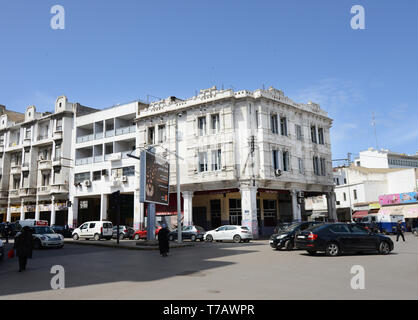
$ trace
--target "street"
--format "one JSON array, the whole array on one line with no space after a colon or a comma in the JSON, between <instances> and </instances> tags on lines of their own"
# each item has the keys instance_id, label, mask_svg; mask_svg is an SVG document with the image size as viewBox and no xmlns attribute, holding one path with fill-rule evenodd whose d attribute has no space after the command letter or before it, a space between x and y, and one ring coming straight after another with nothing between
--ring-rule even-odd
<instances>
[{"instance_id":1,"label":"street","mask_svg":"<svg viewBox=\"0 0 418 320\"><path fill-rule=\"evenodd\" d=\"M266 299L418 299L417 275L418 267L418 238L408 235L406 243L395 243L395 251L387 256L372 254L352 255L330 258L323 255L309 256L304 251L280 252L272 250L266 241L255 241L249 244L219 243L198 243L193 247L172 249L168 258L162 258L157 251L146 251L128 250L91 246L67 245L62 249L49 249L34 252L34 259L29 261L27 272L17 273L17 259L10 260L6 259L0 264L0 299L160 299L167 300L178 299L182 300L207 299L247 299L251 300ZM362 265L365 269L366 290L353 290L350 285L353 276L350 272L354 265ZM65 290L52 290L50 283L53 276L50 272L53 265L62 265L65 269Z\"/></svg>"}]
</instances>

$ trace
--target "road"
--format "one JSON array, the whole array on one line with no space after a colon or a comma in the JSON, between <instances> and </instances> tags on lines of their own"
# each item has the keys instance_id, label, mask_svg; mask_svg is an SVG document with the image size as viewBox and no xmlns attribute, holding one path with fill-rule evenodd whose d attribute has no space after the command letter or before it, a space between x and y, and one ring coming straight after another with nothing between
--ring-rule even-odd
<instances>
[{"instance_id":1,"label":"road","mask_svg":"<svg viewBox=\"0 0 418 320\"><path fill-rule=\"evenodd\" d=\"M62 249L49 249L34 252L34 259L29 261L27 272L17 273L17 259L0 262L0 296L2 300L13 299L113 299L148 299L177 300L246 299L253 300L266 299L418 299L418 237L407 236L407 243L395 243L395 250L391 255L383 256L376 254L351 255L332 258L321 255L312 257L302 251L278 252L271 249L266 241L258 241L247 244L219 243L198 243L193 247L172 249L168 258L162 258L157 251L135 251L91 246L67 245ZM65 269L65 290L51 290L50 282L53 276L50 272L53 265L62 265ZM365 290L353 290L350 285L353 276L350 272L354 265L362 265L365 269Z\"/></svg>"}]
</instances>

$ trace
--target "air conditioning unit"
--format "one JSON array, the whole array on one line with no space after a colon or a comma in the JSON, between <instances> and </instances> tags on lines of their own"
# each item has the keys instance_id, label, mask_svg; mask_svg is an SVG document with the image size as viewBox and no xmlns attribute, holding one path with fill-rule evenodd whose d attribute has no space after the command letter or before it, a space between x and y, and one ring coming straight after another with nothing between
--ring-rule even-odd
<instances>
[{"instance_id":1,"label":"air conditioning unit","mask_svg":"<svg viewBox=\"0 0 418 320\"><path fill-rule=\"evenodd\" d=\"M127 181L128 183L128 177L127 176L123 176L122 178L122 182L126 183Z\"/></svg>"},{"instance_id":2,"label":"air conditioning unit","mask_svg":"<svg viewBox=\"0 0 418 320\"><path fill-rule=\"evenodd\" d=\"M280 169L276 169L275 172L275 176L278 177L282 176L282 171Z\"/></svg>"},{"instance_id":3,"label":"air conditioning unit","mask_svg":"<svg viewBox=\"0 0 418 320\"><path fill-rule=\"evenodd\" d=\"M91 181L90 180L86 180L85 182L84 180L84 184L86 187L90 187L91 185Z\"/></svg>"}]
</instances>

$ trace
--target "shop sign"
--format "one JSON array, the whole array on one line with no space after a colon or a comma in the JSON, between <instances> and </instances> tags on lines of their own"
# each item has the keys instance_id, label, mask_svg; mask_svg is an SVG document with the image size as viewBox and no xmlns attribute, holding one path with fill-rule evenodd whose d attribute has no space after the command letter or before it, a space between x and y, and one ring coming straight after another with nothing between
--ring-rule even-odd
<instances>
[{"instance_id":1,"label":"shop sign","mask_svg":"<svg viewBox=\"0 0 418 320\"><path fill-rule=\"evenodd\" d=\"M30 212L35 212L36 210L36 205L25 205L24 207L24 211L25 213Z\"/></svg>"},{"instance_id":2,"label":"shop sign","mask_svg":"<svg viewBox=\"0 0 418 320\"><path fill-rule=\"evenodd\" d=\"M369 210L378 209L382 208L381 207L380 203L373 203L369 205Z\"/></svg>"},{"instance_id":3,"label":"shop sign","mask_svg":"<svg viewBox=\"0 0 418 320\"><path fill-rule=\"evenodd\" d=\"M19 206L13 206L11 207L10 208L10 212L13 213L20 213L21 207Z\"/></svg>"},{"instance_id":4,"label":"shop sign","mask_svg":"<svg viewBox=\"0 0 418 320\"><path fill-rule=\"evenodd\" d=\"M39 204L39 211L42 212L46 212L51 211L51 204Z\"/></svg>"},{"instance_id":5,"label":"shop sign","mask_svg":"<svg viewBox=\"0 0 418 320\"><path fill-rule=\"evenodd\" d=\"M67 204L65 203L56 203L55 206L55 210L58 211L63 211L68 210Z\"/></svg>"},{"instance_id":6,"label":"shop sign","mask_svg":"<svg viewBox=\"0 0 418 320\"><path fill-rule=\"evenodd\" d=\"M379 202L381 206L387 205L400 204L400 194L394 194L390 195L384 195L379 197Z\"/></svg>"},{"instance_id":7,"label":"shop sign","mask_svg":"<svg viewBox=\"0 0 418 320\"><path fill-rule=\"evenodd\" d=\"M404 193L400 194L400 201L402 204L413 203L418 203L418 193L416 192L412 192L410 193Z\"/></svg>"}]
</instances>

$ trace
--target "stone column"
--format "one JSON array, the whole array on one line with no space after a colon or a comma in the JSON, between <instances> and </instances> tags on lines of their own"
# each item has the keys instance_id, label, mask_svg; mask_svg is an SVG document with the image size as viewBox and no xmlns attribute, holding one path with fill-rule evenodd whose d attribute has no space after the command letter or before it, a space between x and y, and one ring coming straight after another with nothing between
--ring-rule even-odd
<instances>
[{"instance_id":1,"label":"stone column","mask_svg":"<svg viewBox=\"0 0 418 320\"><path fill-rule=\"evenodd\" d=\"M24 200L22 198L21 203L21 212L20 219L21 221L25 220L24 204Z\"/></svg>"},{"instance_id":2,"label":"stone column","mask_svg":"<svg viewBox=\"0 0 418 320\"><path fill-rule=\"evenodd\" d=\"M36 200L35 216L35 220L40 220L40 213L39 202L39 198L37 195Z\"/></svg>"},{"instance_id":3,"label":"stone column","mask_svg":"<svg viewBox=\"0 0 418 320\"><path fill-rule=\"evenodd\" d=\"M108 201L108 196L106 194L102 194L101 197L100 215L100 220L102 221L106 221L107 219Z\"/></svg>"},{"instance_id":4,"label":"stone column","mask_svg":"<svg viewBox=\"0 0 418 320\"><path fill-rule=\"evenodd\" d=\"M183 225L185 226L189 226L193 224L193 192L189 191L186 191L182 192L184 204L184 221Z\"/></svg>"},{"instance_id":5,"label":"stone column","mask_svg":"<svg viewBox=\"0 0 418 320\"><path fill-rule=\"evenodd\" d=\"M297 190L293 190L289 193L291 193L292 202L292 206L293 218L294 222L300 222L302 221L301 210L301 206L298 202L298 197L299 191Z\"/></svg>"},{"instance_id":6,"label":"stone column","mask_svg":"<svg viewBox=\"0 0 418 320\"><path fill-rule=\"evenodd\" d=\"M328 214L328 218L330 222L338 222L337 212L336 207L336 197L334 192L328 192L326 196L327 196L327 202Z\"/></svg>"},{"instance_id":7,"label":"stone column","mask_svg":"<svg viewBox=\"0 0 418 320\"><path fill-rule=\"evenodd\" d=\"M51 199L51 213L50 222L50 226L54 226L56 222L56 217L55 200L55 196L52 196Z\"/></svg>"},{"instance_id":8,"label":"stone column","mask_svg":"<svg viewBox=\"0 0 418 320\"><path fill-rule=\"evenodd\" d=\"M250 186L242 186L240 189L242 201L241 200L242 206L242 225L247 227L251 230L254 239L259 239L259 234L257 216L257 192L258 188Z\"/></svg>"},{"instance_id":9,"label":"stone column","mask_svg":"<svg viewBox=\"0 0 418 320\"><path fill-rule=\"evenodd\" d=\"M70 208L68 208L68 224L70 228L77 228L78 226L78 213L79 203L79 199L75 197L70 197L72 204Z\"/></svg>"}]
</instances>

